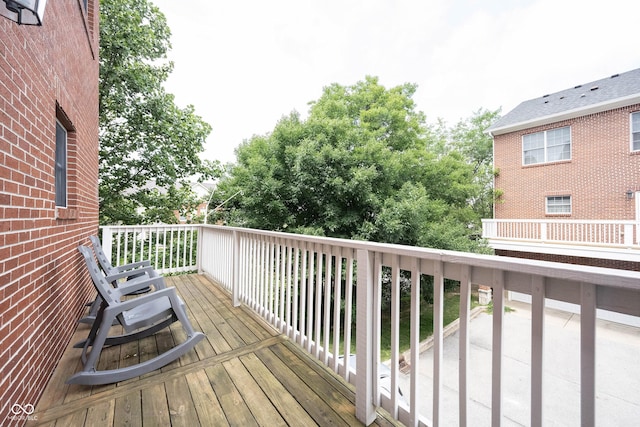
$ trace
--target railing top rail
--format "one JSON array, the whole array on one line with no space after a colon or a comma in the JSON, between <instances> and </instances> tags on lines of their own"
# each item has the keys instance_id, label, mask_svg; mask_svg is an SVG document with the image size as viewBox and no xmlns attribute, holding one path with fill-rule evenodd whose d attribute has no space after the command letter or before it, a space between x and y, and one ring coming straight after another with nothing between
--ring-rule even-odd
<instances>
[{"instance_id":1,"label":"railing top rail","mask_svg":"<svg viewBox=\"0 0 640 427\"><path fill-rule=\"evenodd\" d=\"M490 255L442 250L383 243L304 235L244 228L210 225L202 225L203 228L217 229L249 235L262 235L292 241L303 242L309 244L336 246L357 250L363 250L410 257L426 260L456 264L468 265L474 267L530 274L580 282L584 282L613 287L636 289L640 289L640 272L569 264Z\"/></svg>"},{"instance_id":2,"label":"railing top rail","mask_svg":"<svg viewBox=\"0 0 640 427\"><path fill-rule=\"evenodd\" d=\"M153 224L149 225L105 226L100 228L106 228L114 232L145 229L152 230L158 228L187 228L210 229L231 233L235 232L244 235L262 236L310 245L331 246L357 250L362 250L416 258L436 262L441 262L511 272L524 273L579 282L584 282L613 287L635 289L640 289L640 272L569 264L490 255L442 250L393 244L304 235L264 230L214 225L190 224Z\"/></svg>"},{"instance_id":3,"label":"railing top rail","mask_svg":"<svg viewBox=\"0 0 640 427\"><path fill-rule=\"evenodd\" d=\"M162 228L160 229L173 228L197 228L201 226L200 224L163 224L159 223L157 224L128 225L105 225L98 227L102 230L107 229L114 231L131 231L141 229L155 229Z\"/></svg>"},{"instance_id":4,"label":"railing top rail","mask_svg":"<svg viewBox=\"0 0 640 427\"><path fill-rule=\"evenodd\" d=\"M568 219L524 219L519 218L515 219L482 219L483 223L551 223L569 224L571 223L578 224L609 224L632 225L639 224L640 220L606 220L594 219L590 220Z\"/></svg>"}]
</instances>

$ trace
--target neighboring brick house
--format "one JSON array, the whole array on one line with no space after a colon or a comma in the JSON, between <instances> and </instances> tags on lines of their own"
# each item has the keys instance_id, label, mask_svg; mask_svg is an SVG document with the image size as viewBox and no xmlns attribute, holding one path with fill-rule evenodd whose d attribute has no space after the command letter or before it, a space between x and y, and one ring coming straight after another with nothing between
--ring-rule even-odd
<instances>
[{"instance_id":1,"label":"neighboring brick house","mask_svg":"<svg viewBox=\"0 0 640 427\"><path fill-rule=\"evenodd\" d=\"M24 424L24 414L13 405L35 405L69 341L85 303L93 298L94 292L76 246L98 231L98 80L99 72L98 45L99 31L98 0L54 0L47 3L42 26L22 25L0 16L0 358L2 372L0 376L0 425Z\"/></svg>"},{"instance_id":2,"label":"neighboring brick house","mask_svg":"<svg viewBox=\"0 0 640 427\"><path fill-rule=\"evenodd\" d=\"M640 68L523 102L487 129L494 139L495 188L502 193L501 200L495 204L494 220L485 220L485 235L499 255L505 255L627 269L640 270Z\"/></svg>"}]
</instances>

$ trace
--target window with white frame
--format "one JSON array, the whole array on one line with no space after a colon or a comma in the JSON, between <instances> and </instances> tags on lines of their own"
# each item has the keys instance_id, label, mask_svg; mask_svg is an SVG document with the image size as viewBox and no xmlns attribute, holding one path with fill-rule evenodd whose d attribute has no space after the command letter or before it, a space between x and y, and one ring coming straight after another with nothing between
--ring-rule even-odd
<instances>
[{"instance_id":1,"label":"window with white frame","mask_svg":"<svg viewBox=\"0 0 640 427\"><path fill-rule=\"evenodd\" d=\"M546 214L571 214L572 210L571 196L546 196Z\"/></svg>"},{"instance_id":2,"label":"window with white frame","mask_svg":"<svg viewBox=\"0 0 640 427\"><path fill-rule=\"evenodd\" d=\"M67 207L67 131L60 122L56 120L56 139L55 162L55 205L59 207Z\"/></svg>"},{"instance_id":3,"label":"window with white frame","mask_svg":"<svg viewBox=\"0 0 640 427\"><path fill-rule=\"evenodd\" d=\"M523 154L523 164L526 165L567 160L571 160L571 135L570 126L524 135L522 140Z\"/></svg>"},{"instance_id":4,"label":"window with white frame","mask_svg":"<svg viewBox=\"0 0 640 427\"><path fill-rule=\"evenodd\" d=\"M640 112L636 112L631 114L631 151L640 151Z\"/></svg>"}]
</instances>

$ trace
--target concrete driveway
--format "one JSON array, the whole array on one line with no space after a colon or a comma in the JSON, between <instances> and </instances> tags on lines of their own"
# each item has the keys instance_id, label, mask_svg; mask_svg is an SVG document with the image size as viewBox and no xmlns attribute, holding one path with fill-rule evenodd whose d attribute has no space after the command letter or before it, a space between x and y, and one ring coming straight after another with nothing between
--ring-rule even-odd
<instances>
[{"instance_id":1,"label":"concrete driveway","mask_svg":"<svg viewBox=\"0 0 640 427\"><path fill-rule=\"evenodd\" d=\"M631 426L640 425L640 328L599 320L597 324L596 383L597 391L596 412L597 426ZM580 426L579 315L553 309L547 309L545 319L544 402L544 426ZM529 304L510 301L506 304L516 310L505 314L504 345L503 426L530 426L530 395L531 313ZM470 331L469 418L472 426L490 426L491 384L491 352L492 316L483 312L471 321ZM458 331L445 339L444 350L443 405L441 426L458 426ZM420 394L424 397L420 404L421 413L431 419L432 413L432 389L433 351L430 349L422 353L420 361ZM400 386L409 402L409 374L400 374Z\"/></svg>"}]
</instances>

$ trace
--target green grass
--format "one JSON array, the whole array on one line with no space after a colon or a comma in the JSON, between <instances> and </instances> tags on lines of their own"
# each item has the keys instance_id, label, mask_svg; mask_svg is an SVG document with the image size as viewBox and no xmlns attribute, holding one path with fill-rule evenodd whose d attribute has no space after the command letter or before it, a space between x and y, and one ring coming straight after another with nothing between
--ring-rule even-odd
<instances>
[{"instance_id":1,"label":"green grass","mask_svg":"<svg viewBox=\"0 0 640 427\"><path fill-rule=\"evenodd\" d=\"M400 310L399 344L401 353L410 348L410 301L408 299L401 301ZM390 310L383 311L381 318L381 341L380 345L381 349L380 360L388 360L391 356L391 319ZM443 322L445 326L459 318L459 309L460 295L456 292L450 292L445 294L443 308ZM423 341L433 334L433 305L421 300L420 329L420 341ZM354 322L352 333L351 354L356 353L355 342L355 324ZM473 308L478 305L478 299L477 294L472 294L471 308Z\"/></svg>"},{"instance_id":2,"label":"green grass","mask_svg":"<svg viewBox=\"0 0 640 427\"><path fill-rule=\"evenodd\" d=\"M400 352L404 352L410 348L410 301L401 301L400 312L399 341ZM381 325L381 349L380 360L388 360L391 356L391 321L390 312L382 312ZM443 314L443 322L445 326L459 318L459 309L460 295L457 293L448 293L444 295ZM421 305L420 324L420 341L423 341L433 334L433 305L422 301ZM477 296L475 299L475 305L472 298L472 306L477 306Z\"/></svg>"},{"instance_id":3,"label":"green grass","mask_svg":"<svg viewBox=\"0 0 640 427\"><path fill-rule=\"evenodd\" d=\"M493 314L493 299L486 307L486 308L485 312L489 314ZM506 313L515 311L515 309L505 305L504 308L504 312Z\"/></svg>"}]
</instances>

